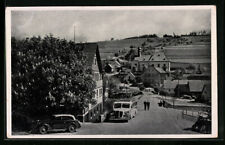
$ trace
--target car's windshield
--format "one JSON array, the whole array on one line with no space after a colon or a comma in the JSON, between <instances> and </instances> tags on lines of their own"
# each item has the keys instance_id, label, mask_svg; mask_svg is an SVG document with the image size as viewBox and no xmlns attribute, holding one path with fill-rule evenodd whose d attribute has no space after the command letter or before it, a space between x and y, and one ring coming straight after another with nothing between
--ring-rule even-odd
<instances>
[{"instance_id":1,"label":"car's windshield","mask_svg":"<svg viewBox=\"0 0 225 145\"><path fill-rule=\"evenodd\" d=\"M130 104L129 104L125 103L127 104L122 104L122 108L130 108Z\"/></svg>"},{"instance_id":2,"label":"car's windshield","mask_svg":"<svg viewBox=\"0 0 225 145\"><path fill-rule=\"evenodd\" d=\"M114 106L114 108L121 108L121 103L115 103Z\"/></svg>"}]
</instances>

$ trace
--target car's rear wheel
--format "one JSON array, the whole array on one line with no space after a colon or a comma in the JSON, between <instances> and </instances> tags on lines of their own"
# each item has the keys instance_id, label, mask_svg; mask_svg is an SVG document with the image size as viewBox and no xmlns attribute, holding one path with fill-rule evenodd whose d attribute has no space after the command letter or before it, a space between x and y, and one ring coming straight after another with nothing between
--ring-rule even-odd
<instances>
[{"instance_id":1,"label":"car's rear wheel","mask_svg":"<svg viewBox=\"0 0 225 145\"><path fill-rule=\"evenodd\" d=\"M43 125L44 126L40 126L39 129L39 133L42 134L46 134L48 130L47 127Z\"/></svg>"},{"instance_id":2,"label":"car's rear wheel","mask_svg":"<svg viewBox=\"0 0 225 145\"><path fill-rule=\"evenodd\" d=\"M68 131L71 132L75 132L76 130L76 126L73 124L72 124L68 126Z\"/></svg>"}]
</instances>

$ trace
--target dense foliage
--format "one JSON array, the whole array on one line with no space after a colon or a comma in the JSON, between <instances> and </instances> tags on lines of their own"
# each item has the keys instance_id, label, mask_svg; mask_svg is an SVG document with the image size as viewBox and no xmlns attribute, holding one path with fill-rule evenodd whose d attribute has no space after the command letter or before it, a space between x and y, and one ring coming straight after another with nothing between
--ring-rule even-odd
<instances>
[{"instance_id":1,"label":"dense foliage","mask_svg":"<svg viewBox=\"0 0 225 145\"><path fill-rule=\"evenodd\" d=\"M133 61L136 56L136 54L135 50L131 48L129 52L125 55L125 59L128 61Z\"/></svg>"},{"instance_id":2,"label":"dense foliage","mask_svg":"<svg viewBox=\"0 0 225 145\"><path fill-rule=\"evenodd\" d=\"M88 103L94 103L92 98L94 91L95 83L92 79L92 71L86 64L86 57L81 48L77 48L73 42L62 39L56 38L50 35L43 38L39 37L35 37L18 40L13 37L11 41L12 55L11 53L12 59L12 112L19 112L32 117L39 114L44 115L50 113L55 113L62 112L76 114L81 112L84 108L88 106Z\"/></svg>"}]
</instances>

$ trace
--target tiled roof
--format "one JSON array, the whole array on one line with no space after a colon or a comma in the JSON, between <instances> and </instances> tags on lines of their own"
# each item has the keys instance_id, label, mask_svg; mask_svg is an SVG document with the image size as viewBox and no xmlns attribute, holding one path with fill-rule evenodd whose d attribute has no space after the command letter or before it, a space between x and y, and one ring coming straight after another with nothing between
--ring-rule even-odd
<instances>
[{"instance_id":1,"label":"tiled roof","mask_svg":"<svg viewBox=\"0 0 225 145\"><path fill-rule=\"evenodd\" d=\"M160 73L166 73L162 68L158 67L153 67Z\"/></svg>"},{"instance_id":2,"label":"tiled roof","mask_svg":"<svg viewBox=\"0 0 225 145\"><path fill-rule=\"evenodd\" d=\"M163 85L165 86L162 86L166 89L175 89L178 83L178 80L172 80L174 81L170 80L164 80L164 84ZM179 80L179 84L188 84L188 80Z\"/></svg>"},{"instance_id":3,"label":"tiled roof","mask_svg":"<svg viewBox=\"0 0 225 145\"><path fill-rule=\"evenodd\" d=\"M150 61L168 61L168 60L165 55L164 52L157 52L151 57Z\"/></svg>"},{"instance_id":4,"label":"tiled roof","mask_svg":"<svg viewBox=\"0 0 225 145\"><path fill-rule=\"evenodd\" d=\"M155 52L155 54L151 55L143 55L139 57L135 57L135 59L133 60L140 61L168 61L167 57L165 56L164 52L160 51L159 52Z\"/></svg>"},{"instance_id":5,"label":"tiled roof","mask_svg":"<svg viewBox=\"0 0 225 145\"><path fill-rule=\"evenodd\" d=\"M150 61L151 55L143 55L139 57L135 57L135 59L133 60L142 61Z\"/></svg>"},{"instance_id":6,"label":"tiled roof","mask_svg":"<svg viewBox=\"0 0 225 145\"><path fill-rule=\"evenodd\" d=\"M94 56L96 55L97 60L100 73L101 71L102 73L102 67L100 55L98 45L97 43L80 43L76 44L77 47L81 47L82 48L85 55L87 55L87 65L91 66L93 63Z\"/></svg>"}]
</instances>

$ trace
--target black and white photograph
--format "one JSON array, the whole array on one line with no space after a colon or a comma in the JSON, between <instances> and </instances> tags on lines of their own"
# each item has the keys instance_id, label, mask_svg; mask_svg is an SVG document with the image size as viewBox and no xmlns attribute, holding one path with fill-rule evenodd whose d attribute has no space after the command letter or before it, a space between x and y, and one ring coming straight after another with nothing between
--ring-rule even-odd
<instances>
[{"instance_id":1,"label":"black and white photograph","mask_svg":"<svg viewBox=\"0 0 225 145\"><path fill-rule=\"evenodd\" d=\"M216 6L132 6L60 7L6 7L6 64L7 78L6 87L7 91L6 114L7 118L6 125L7 138L145 138L218 138L218 113L217 68Z\"/></svg>"}]
</instances>

